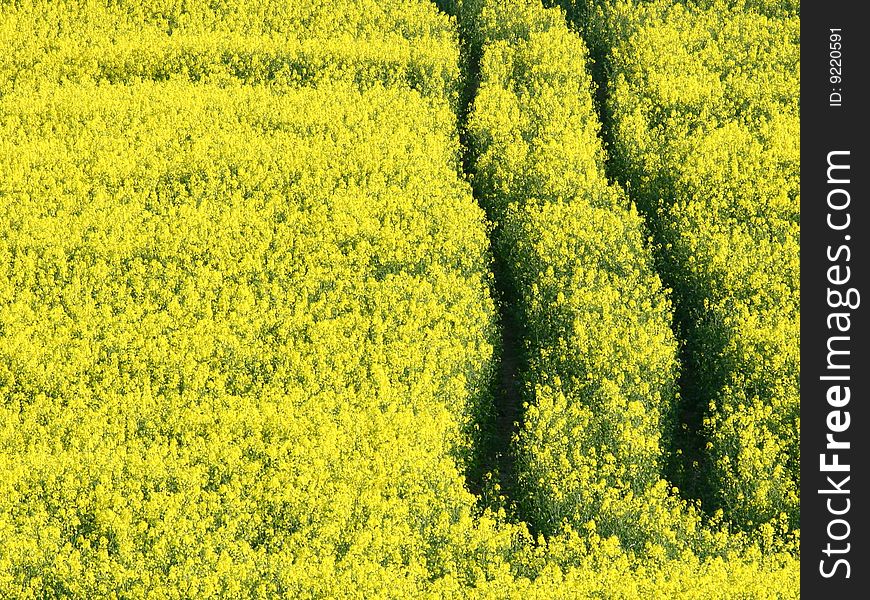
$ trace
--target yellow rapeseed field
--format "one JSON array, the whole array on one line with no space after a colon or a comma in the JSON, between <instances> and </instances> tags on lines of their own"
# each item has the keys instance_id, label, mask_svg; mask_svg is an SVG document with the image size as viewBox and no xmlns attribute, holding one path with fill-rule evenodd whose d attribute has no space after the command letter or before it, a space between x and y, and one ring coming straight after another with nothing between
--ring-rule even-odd
<instances>
[{"instance_id":1,"label":"yellow rapeseed field","mask_svg":"<svg viewBox=\"0 0 870 600\"><path fill-rule=\"evenodd\" d=\"M539 0L12 0L0 2L0 598L793 598L799 595L798 3L589 0L547 9ZM517 431L506 442L515 463L516 486L503 487L486 454L499 403L521 402ZM519 399L505 399L498 384L500 361L515 337Z\"/></svg>"}]
</instances>

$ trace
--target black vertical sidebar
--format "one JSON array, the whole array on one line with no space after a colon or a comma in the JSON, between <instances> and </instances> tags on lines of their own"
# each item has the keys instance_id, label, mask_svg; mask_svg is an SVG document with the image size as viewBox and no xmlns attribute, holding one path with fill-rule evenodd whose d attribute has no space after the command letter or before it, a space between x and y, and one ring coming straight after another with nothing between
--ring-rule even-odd
<instances>
[{"instance_id":1,"label":"black vertical sidebar","mask_svg":"<svg viewBox=\"0 0 870 600\"><path fill-rule=\"evenodd\" d=\"M870 302L867 274L870 269L867 240L870 235L868 140L865 114L870 108L865 82L870 73L870 23L863 16L864 3L810 0L801 5L801 534L801 591L802 597L840 599L867 598L870 588L870 533L867 523L870 501L870 471L867 467L870 450L870 412L867 407L870 376L868 317Z\"/></svg>"}]
</instances>

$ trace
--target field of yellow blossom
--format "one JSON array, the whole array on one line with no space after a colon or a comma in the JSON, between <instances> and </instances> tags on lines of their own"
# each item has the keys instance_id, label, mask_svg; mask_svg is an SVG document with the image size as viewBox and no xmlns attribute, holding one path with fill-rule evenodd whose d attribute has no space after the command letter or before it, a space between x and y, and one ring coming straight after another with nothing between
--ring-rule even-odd
<instances>
[{"instance_id":1,"label":"field of yellow blossom","mask_svg":"<svg viewBox=\"0 0 870 600\"><path fill-rule=\"evenodd\" d=\"M71 598L796 598L799 594L799 3L795 0L565 0L7 0L0 2L0 598Z\"/></svg>"}]
</instances>

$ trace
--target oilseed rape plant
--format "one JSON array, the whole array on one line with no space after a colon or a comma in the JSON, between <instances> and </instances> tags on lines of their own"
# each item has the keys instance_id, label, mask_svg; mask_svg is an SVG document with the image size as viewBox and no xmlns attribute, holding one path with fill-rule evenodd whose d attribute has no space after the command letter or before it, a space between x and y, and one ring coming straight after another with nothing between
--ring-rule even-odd
<instances>
[{"instance_id":1,"label":"oilseed rape plant","mask_svg":"<svg viewBox=\"0 0 870 600\"><path fill-rule=\"evenodd\" d=\"M413 540L433 541L460 522L472 503L458 470L475 403L483 402L494 334L485 273L486 238L483 217L456 174L452 113L430 107L415 91L374 89L362 93L346 88L289 90L280 95L256 88L198 88L176 82L46 88L43 96L4 97L4 138L15 140L3 150L6 258L3 358L5 497L3 548L13 580L80 596L123 588L137 596L155 576L195 597L233 584L250 593L295 594L315 586L305 576L341 585L342 561L363 568L358 552L372 553L372 570L439 559ZM291 572L263 572L286 561L306 566ZM370 577L410 594L414 592L384 574Z\"/></svg>"},{"instance_id":2,"label":"oilseed rape plant","mask_svg":"<svg viewBox=\"0 0 870 600\"><path fill-rule=\"evenodd\" d=\"M685 364L691 383L683 388L696 416L703 415L694 459L709 476L686 482L712 506L724 510L735 524L749 530L766 523L795 530L799 522L799 150L799 21L795 16L773 17L720 4L705 9L659 2L638 4L618 2L599 9L596 36L611 48L601 57L609 74L607 104L616 166L646 214L662 248L659 267L675 296L687 348ZM680 479L695 479L693 465L686 465Z\"/></svg>"},{"instance_id":3,"label":"oilseed rape plant","mask_svg":"<svg viewBox=\"0 0 870 600\"><path fill-rule=\"evenodd\" d=\"M334 2L219 0L17 0L0 3L0 598L789 598L798 596L798 318L797 3L601 2L546 8L537 0L339 0ZM513 434L493 428L493 417L508 401L498 383L509 352L518 354L519 421ZM503 434L517 482L500 487L486 440ZM691 459L710 477L691 478Z\"/></svg>"},{"instance_id":4,"label":"oilseed rape plant","mask_svg":"<svg viewBox=\"0 0 870 600\"><path fill-rule=\"evenodd\" d=\"M55 81L103 81L119 83L140 79L166 80L175 77L194 82L222 83L238 79L251 84L313 85L343 79L363 88L377 83L409 85L428 96L456 98L458 91L456 30L428 1L386 2L351 0L335 2L272 1L178 2L159 0L107 2L26 0L14 3L14 10L5 9L2 29L3 57L0 64L4 88Z\"/></svg>"},{"instance_id":5,"label":"oilseed rape plant","mask_svg":"<svg viewBox=\"0 0 870 600\"><path fill-rule=\"evenodd\" d=\"M519 440L530 512L541 529L552 530L566 519L580 526L596 523L608 537L626 524L625 514L609 515L624 510L636 495L639 508L657 475L661 453L659 437L668 424L675 394L676 344L669 322L669 306L643 240L640 217L629 206L624 194L606 180L582 41L568 31L559 13L516 3L533 14L510 21L503 16L523 14L510 9L496 19L487 4L479 17L483 39L480 86L468 124L477 154L475 182L499 219L495 246L507 260L511 284L516 287L530 355L526 379L532 399Z\"/></svg>"}]
</instances>

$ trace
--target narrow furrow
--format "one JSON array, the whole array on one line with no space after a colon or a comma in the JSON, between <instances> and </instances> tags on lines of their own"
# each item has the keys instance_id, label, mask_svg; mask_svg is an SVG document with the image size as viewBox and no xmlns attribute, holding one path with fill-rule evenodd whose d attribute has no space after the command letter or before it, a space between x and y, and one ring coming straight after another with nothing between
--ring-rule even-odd
<instances>
[{"instance_id":1,"label":"narrow furrow","mask_svg":"<svg viewBox=\"0 0 870 600\"><path fill-rule=\"evenodd\" d=\"M643 215L654 242L656 270L673 293L675 329L681 339L678 426L670 440L665 473L687 499L698 499L709 515L721 510L736 527L751 531L768 522L787 532L798 525L799 355L799 205L798 106L799 20L789 4L774 10L761 3L723 3L710 10L694 3L563 0L558 2L591 49L598 92L597 105L609 154L607 175L627 189ZM767 60L754 59L763 48Z\"/></svg>"},{"instance_id":2,"label":"narrow furrow","mask_svg":"<svg viewBox=\"0 0 870 600\"><path fill-rule=\"evenodd\" d=\"M677 425L662 441L666 448L663 476L675 485L686 499L700 499L704 507L711 503L703 494L703 473L707 470L703 424L705 398L703 394L704 387L697 384L700 375L699 366L695 358L698 354L700 343L692 333L694 317L703 307L689 307L683 297L675 296L673 330L680 341L678 359L680 365L677 385L679 392L673 416ZM565 11L567 22L588 45L591 62L590 71L594 84L594 107L601 125L599 136L605 148L612 149L616 146L614 136L614 115L606 106L611 83L608 74L608 42L594 26L595 10L592 2L583 0L550 0L547 5L559 6ZM643 218L645 227L654 241L651 247L656 272L662 277L663 284L671 290L678 289L678 282L672 275L666 241L654 206L648 202L637 202L637 207ZM621 157L611 151L605 157L604 169L608 180L617 183L625 189L632 190L632 182L627 175L629 168L620 161ZM636 195L632 193L632 200L637 200Z\"/></svg>"},{"instance_id":3,"label":"narrow furrow","mask_svg":"<svg viewBox=\"0 0 870 600\"><path fill-rule=\"evenodd\" d=\"M479 497L482 508L505 508L513 521L524 521L517 513L516 499L518 494L515 452L512 441L516 436L522 417L522 394L521 373L526 361L522 345L524 334L521 330L521 320L515 309L517 302L516 294L509 280L509 273L504 257L497 249L496 242L502 231L491 206L485 202L475 178L477 154L469 137L468 120L472 112L480 83L480 62L483 49L480 38L476 34L479 3L458 3L451 0L435 0L438 7L458 20L460 55L462 78L457 119L461 150L462 175L472 184L472 196L486 212L489 224L491 271L490 290L496 305L501 342L495 353L496 367L492 383L493 404L490 411L481 411L479 429L467 475L468 488Z\"/></svg>"},{"instance_id":4,"label":"narrow furrow","mask_svg":"<svg viewBox=\"0 0 870 600\"><path fill-rule=\"evenodd\" d=\"M466 163L478 199L493 223L492 246L505 330L499 412L502 454L491 457L494 464L512 466L515 477L508 489L520 515L534 531L555 535L570 529L589 535L616 536L626 549L640 553L651 541L677 553L693 529L693 511L682 513L660 476L662 431L671 428L677 348L670 325L669 304L652 266L640 218L618 186L611 185L605 176L597 115L594 110L584 42L567 28L562 13L528 0L512 0L509 4L481 1L459 13L465 51L472 59L470 89L477 90L464 115L463 140L468 152ZM524 407L519 428L507 427L522 401ZM686 515L680 523L660 519L663 512Z\"/></svg>"}]
</instances>

